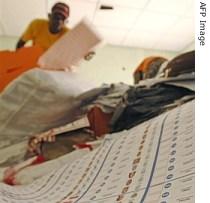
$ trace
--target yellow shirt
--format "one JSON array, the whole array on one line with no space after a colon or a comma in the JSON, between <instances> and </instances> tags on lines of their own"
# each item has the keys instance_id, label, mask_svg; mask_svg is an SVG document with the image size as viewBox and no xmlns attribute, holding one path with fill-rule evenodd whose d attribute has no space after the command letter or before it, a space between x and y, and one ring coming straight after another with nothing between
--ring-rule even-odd
<instances>
[{"instance_id":1,"label":"yellow shirt","mask_svg":"<svg viewBox=\"0 0 210 203\"><path fill-rule=\"evenodd\" d=\"M23 34L21 38L22 40L26 42L32 39L33 45L37 45L41 46L44 50L48 49L50 46L64 34L69 30L67 27L64 27L58 34L54 34L50 33L49 28L49 24L48 20L40 19L36 19L31 22L26 30Z\"/></svg>"}]
</instances>

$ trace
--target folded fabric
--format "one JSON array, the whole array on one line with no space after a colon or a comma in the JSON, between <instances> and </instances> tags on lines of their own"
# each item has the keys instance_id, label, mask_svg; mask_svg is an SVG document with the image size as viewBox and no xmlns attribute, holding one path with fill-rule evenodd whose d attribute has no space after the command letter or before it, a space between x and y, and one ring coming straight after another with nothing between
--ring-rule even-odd
<instances>
[{"instance_id":1,"label":"folded fabric","mask_svg":"<svg viewBox=\"0 0 210 203\"><path fill-rule=\"evenodd\" d=\"M165 84L157 84L150 87L143 87L139 86L135 87L131 87L126 93L117 107L114 113L110 122L111 127L113 132L122 131L120 130L128 129L138 124L148 120L160 114L166 110L165 106L173 103L177 100L185 96L194 96L194 91L181 87Z\"/></svg>"},{"instance_id":2,"label":"folded fabric","mask_svg":"<svg viewBox=\"0 0 210 203\"><path fill-rule=\"evenodd\" d=\"M193 73L187 73L183 74L179 74L181 75L175 77L159 78L158 77L144 80L140 81L137 86L148 87L150 87L156 84L170 84L176 86L184 87L186 88L194 91L195 89L195 74Z\"/></svg>"},{"instance_id":3,"label":"folded fabric","mask_svg":"<svg viewBox=\"0 0 210 203\"><path fill-rule=\"evenodd\" d=\"M33 46L35 47L24 47L15 51L0 51L0 91L1 91L14 79L24 72L28 70L37 66L37 62L39 57L44 53L43 49L37 46Z\"/></svg>"},{"instance_id":4,"label":"folded fabric","mask_svg":"<svg viewBox=\"0 0 210 203\"><path fill-rule=\"evenodd\" d=\"M124 94L129 88L130 86L126 84L122 83L118 83L114 84L111 84L107 90L103 92L104 93L95 98L95 100L91 101L92 102L88 104L87 102L84 104L88 105L83 107L89 109L89 110L95 106L100 107L101 110L105 113L109 114L113 112L119 103L121 99ZM79 95L79 98L83 98L85 97L80 97Z\"/></svg>"}]
</instances>

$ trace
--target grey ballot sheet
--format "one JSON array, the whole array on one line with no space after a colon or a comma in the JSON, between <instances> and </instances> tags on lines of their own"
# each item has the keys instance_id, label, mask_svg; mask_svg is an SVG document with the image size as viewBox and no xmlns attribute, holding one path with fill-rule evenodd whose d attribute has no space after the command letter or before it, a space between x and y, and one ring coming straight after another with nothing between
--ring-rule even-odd
<instances>
[{"instance_id":1,"label":"grey ballot sheet","mask_svg":"<svg viewBox=\"0 0 210 203\"><path fill-rule=\"evenodd\" d=\"M112 134L107 135L101 145L95 150L68 165L68 161L57 170L35 181L30 185L14 187L0 183L0 203L47 203L95 203L117 203L121 202L126 203L132 202L137 203L160 202L172 203L183 202L190 203L194 202L194 175L195 173L194 164L194 101L191 101L150 120L128 130Z\"/></svg>"}]
</instances>

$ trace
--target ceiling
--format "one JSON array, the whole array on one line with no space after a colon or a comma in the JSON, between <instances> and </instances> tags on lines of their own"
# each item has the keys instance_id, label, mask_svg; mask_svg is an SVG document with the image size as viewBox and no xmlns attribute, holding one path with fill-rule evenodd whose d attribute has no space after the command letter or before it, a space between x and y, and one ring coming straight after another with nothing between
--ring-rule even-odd
<instances>
[{"instance_id":1,"label":"ceiling","mask_svg":"<svg viewBox=\"0 0 210 203\"><path fill-rule=\"evenodd\" d=\"M194 0L60 0L69 4L71 9L71 12L68 24L70 28L79 22L82 18L86 17L103 37L106 43L114 45L152 49L175 51L181 51L190 44L194 42ZM30 21L35 18L46 18L51 6L58 0L0 0L0 35L15 36L20 36ZM100 10L101 5L112 6L113 10Z\"/></svg>"}]
</instances>

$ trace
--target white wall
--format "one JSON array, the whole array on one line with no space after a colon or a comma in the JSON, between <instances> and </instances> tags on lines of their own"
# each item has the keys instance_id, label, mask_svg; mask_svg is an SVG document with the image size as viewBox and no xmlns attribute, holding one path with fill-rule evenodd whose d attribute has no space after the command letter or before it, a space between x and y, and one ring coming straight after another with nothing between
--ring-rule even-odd
<instances>
[{"instance_id":1,"label":"white wall","mask_svg":"<svg viewBox=\"0 0 210 203\"><path fill-rule=\"evenodd\" d=\"M162 51L131 48L120 47L107 45L99 50L98 49L96 54L92 60L88 62L84 61L81 64L80 68L80 72L86 75L86 77L94 81L98 84L105 83L120 82L124 82L129 84L133 84L133 80L132 75L135 69L145 57L155 55L162 56L166 58L171 59L178 54L175 52Z\"/></svg>"},{"instance_id":2,"label":"white wall","mask_svg":"<svg viewBox=\"0 0 210 203\"><path fill-rule=\"evenodd\" d=\"M3 31L3 23L2 18L3 20L2 12L3 8L2 4L3 0L0 0L0 35L2 35Z\"/></svg>"},{"instance_id":3,"label":"white wall","mask_svg":"<svg viewBox=\"0 0 210 203\"><path fill-rule=\"evenodd\" d=\"M91 61L82 61L78 70L80 73L84 74L86 78L90 80L96 84L99 85L103 83L111 83L122 82L130 84L133 84L132 74L135 69L144 58L148 56L157 55L165 57L171 59L179 53L173 52L153 50L149 50L136 48L129 48L107 45L96 50L96 54ZM7 49L14 50L16 43L18 39L13 37L0 37L0 49Z\"/></svg>"},{"instance_id":4,"label":"white wall","mask_svg":"<svg viewBox=\"0 0 210 203\"><path fill-rule=\"evenodd\" d=\"M193 40L193 42L183 49L180 53L182 53L190 51L195 50L195 43Z\"/></svg>"},{"instance_id":5,"label":"white wall","mask_svg":"<svg viewBox=\"0 0 210 203\"><path fill-rule=\"evenodd\" d=\"M18 39L17 37L12 37L0 36L0 50L14 50Z\"/></svg>"}]
</instances>

